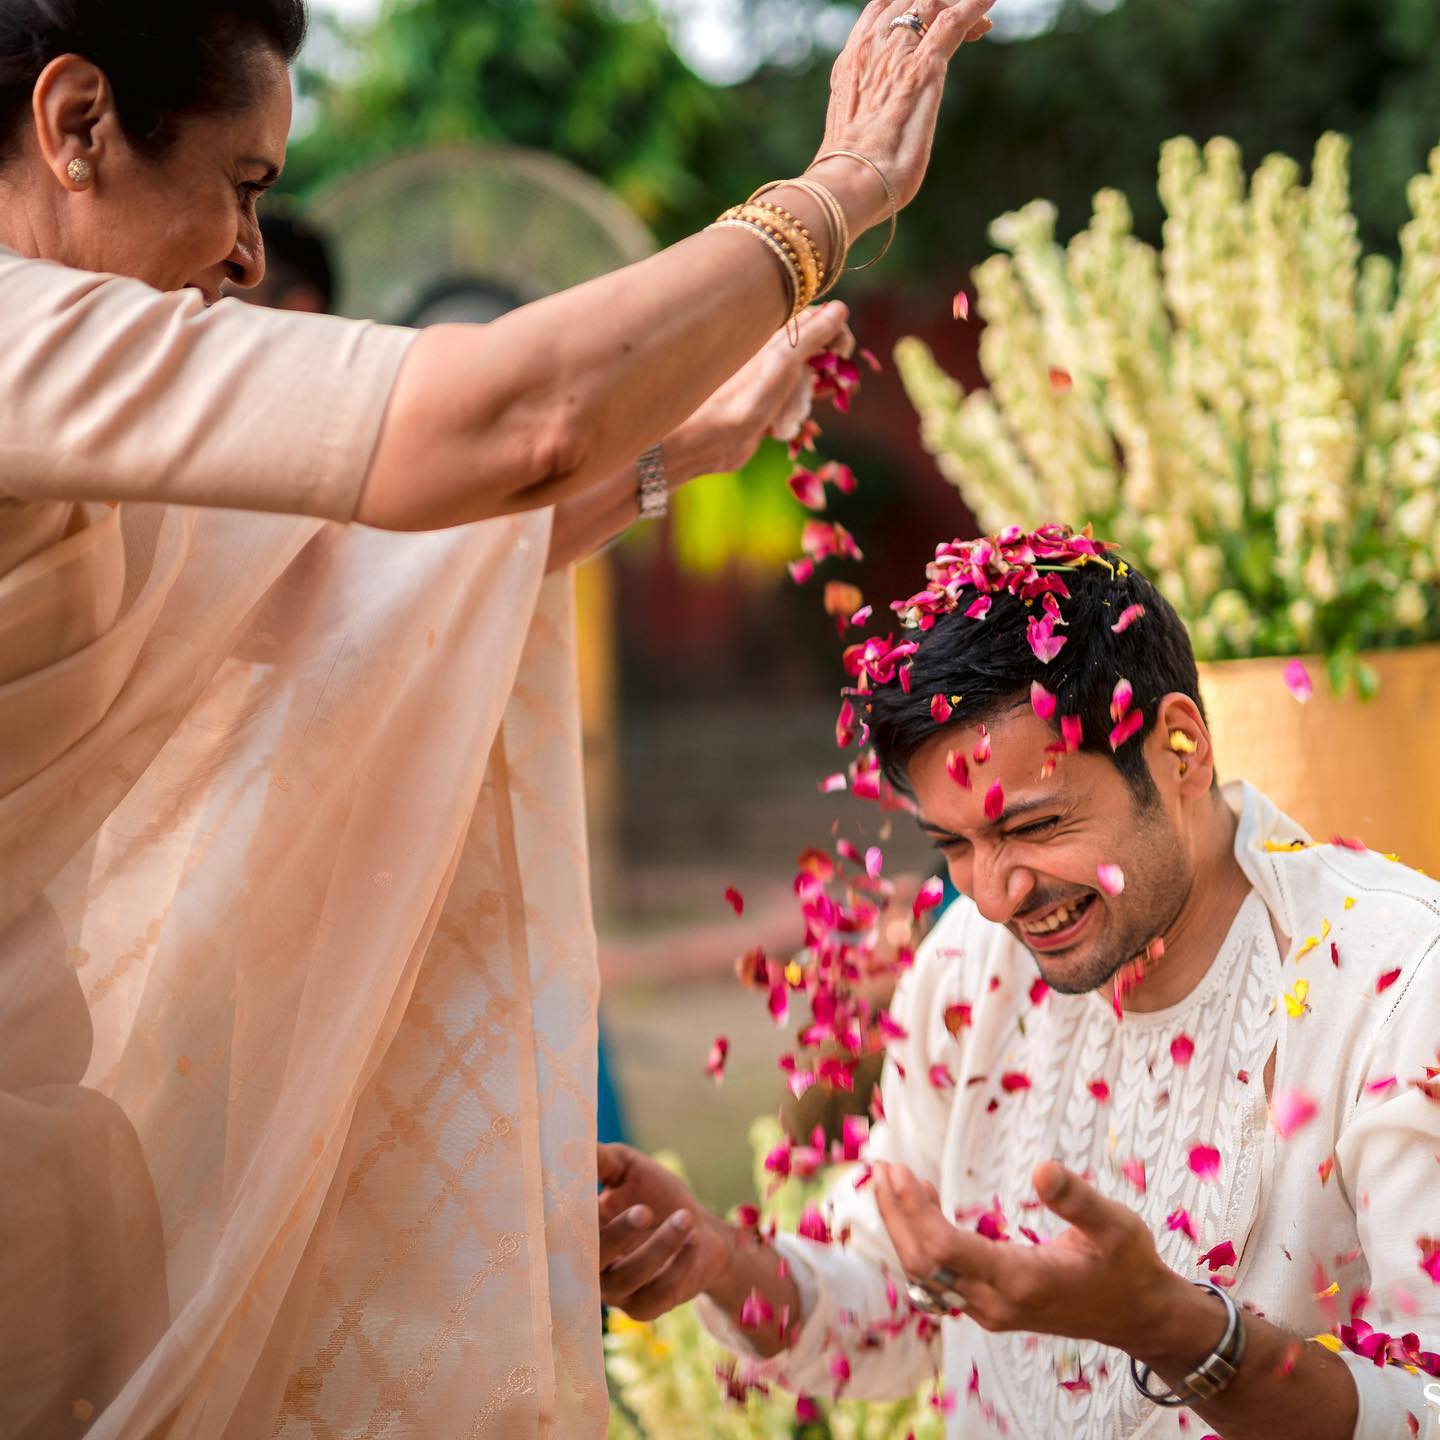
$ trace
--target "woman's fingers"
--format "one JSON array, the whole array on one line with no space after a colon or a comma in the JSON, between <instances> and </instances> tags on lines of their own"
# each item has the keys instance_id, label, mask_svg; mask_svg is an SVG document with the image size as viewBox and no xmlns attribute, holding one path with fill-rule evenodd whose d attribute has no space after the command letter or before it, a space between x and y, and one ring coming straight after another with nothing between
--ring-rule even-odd
<instances>
[{"instance_id":1,"label":"woman's fingers","mask_svg":"<svg viewBox=\"0 0 1440 1440\"><path fill-rule=\"evenodd\" d=\"M799 317L799 356L806 358L839 347L839 343L848 333L848 308L841 302L833 302L810 308ZM772 343L783 347L792 356L797 354L796 348L791 346L782 331Z\"/></svg>"},{"instance_id":2,"label":"woman's fingers","mask_svg":"<svg viewBox=\"0 0 1440 1440\"><path fill-rule=\"evenodd\" d=\"M637 1247L601 1271L602 1295L608 1303L621 1305L637 1291L653 1282L692 1240L695 1233L695 1218L685 1211L678 1211Z\"/></svg>"},{"instance_id":3,"label":"woman's fingers","mask_svg":"<svg viewBox=\"0 0 1440 1440\"><path fill-rule=\"evenodd\" d=\"M968 39L977 39L992 27L986 16L996 0L956 0L955 4L947 5L931 26L925 42L927 48L935 47L948 62Z\"/></svg>"}]
</instances>

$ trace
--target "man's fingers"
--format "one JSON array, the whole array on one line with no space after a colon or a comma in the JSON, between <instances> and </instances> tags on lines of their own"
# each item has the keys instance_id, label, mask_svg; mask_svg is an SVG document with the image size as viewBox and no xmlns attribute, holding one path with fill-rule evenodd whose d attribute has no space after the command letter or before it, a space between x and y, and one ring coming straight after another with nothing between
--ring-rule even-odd
<instances>
[{"instance_id":1,"label":"man's fingers","mask_svg":"<svg viewBox=\"0 0 1440 1440\"><path fill-rule=\"evenodd\" d=\"M600 1233L600 1268L604 1270L635 1250L654 1230L654 1216L648 1207L641 1205L627 1208L619 1216L607 1221L602 1214Z\"/></svg>"},{"instance_id":2,"label":"man's fingers","mask_svg":"<svg viewBox=\"0 0 1440 1440\"><path fill-rule=\"evenodd\" d=\"M948 62L974 33L986 17L996 0L958 0L940 14L933 23L924 43L927 48L934 46Z\"/></svg>"},{"instance_id":3,"label":"man's fingers","mask_svg":"<svg viewBox=\"0 0 1440 1440\"><path fill-rule=\"evenodd\" d=\"M1046 1161L1037 1167L1032 1178L1038 1195L1047 1208L1076 1228L1088 1234L1097 1236L1111 1234L1130 1212L1099 1194L1095 1189L1056 1161Z\"/></svg>"},{"instance_id":4,"label":"man's fingers","mask_svg":"<svg viewBox=\"0 0 1440 1440\"><path fill-rule=\"evenodd\" d=\"M918 1179L903 1165L881 1164L875 1167L876 1199L898 1256L909 1273L921 1279L943 1265L965 1280L972 1279L992 1283L998 1270L997 1251L1003 1248L979 1235L958 1229L946 1219L933 1186Z\"/></svg>"},{"instance_id":5,"label":"man's fingers","mask_svg":"<svg viewBox=\"0 0 1440 1440\"><path fill-rule=\"evenodd\" d=\"M702 1260L699 1245L687 1244L683 1245L666 1266L654 1278L631 1293L620 1306L635 1320L648 1320L656 1318L694 1298L699 1291L699 1273Z\"/></svg>"},{"instance_id":6,"label":"man's fingers","mask_svg":"<svg viewBox=\"0 0 1440 1440\"><path fill-rule=\"evenodd\" d=\"M638 1290L652 1282L674 1259L689 1242L695 1231L695 1218L685 1211L677 1211L647 1239L627 1255L601 1272L601 1293L607 1302L621 1305Z\"/></svg>"},{"instance_id":7,"label":"man's fingers","mask_svg":"<svg viewBox=\"0 0 1440 1440\"><path fill-rule=\"evenodd\" d=\"M617 1187L624 1182L634 1155L630 1147L617 1144L599 1144L597 1148L597 1165L599 1184L608 1187Z\"/></svg>"}]
</instances>

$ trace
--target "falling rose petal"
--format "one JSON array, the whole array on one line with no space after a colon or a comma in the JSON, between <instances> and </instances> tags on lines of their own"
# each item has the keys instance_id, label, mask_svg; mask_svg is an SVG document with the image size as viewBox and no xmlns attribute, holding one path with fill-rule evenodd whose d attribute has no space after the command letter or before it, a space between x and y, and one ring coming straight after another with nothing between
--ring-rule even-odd
<instances>
[{"instance_id":1,"label":"falling rose petal","mask_svg":"<svg viewBox=\"0 0 1440 1440\"><path fill-rule=\"evenodd\" d=\"M952 712L951 704L944 695L936 693L932 698L930 707L932 716L936 724L943 725L950 719Z\"/></svg>"},{"instance_id":2,"label":"falling rose petal","mask_svg":"<svg viewBox=\"0 0 1440 1440\"><path fill-rule=\"evenodd\" d=\"M1174 1064L1181 1069L1188 1066L1194 1054L1194 1042L1188 1035L1180 1034L1171 1042L1170 1051Z\"/></svg>"},{"instance_id":3,"label":"falling rose petal","mask_svg":"<svg viewBox=\"0 0 1440 1440\"><path fill-rule=\"evenodd\" d=\"M735 1217L735 1222L739 1227L753 1229L758 1227L761 1219L761 1213L758 1207L752 1204L741 1204L736 1208Z\"/></svg>"},{"instance_id":4,"label":"falling rose petal","mask_svg":"<svg viewBox=\"0 0 1440 1440\"><path fill-rule=\"evenodd\" d=\"M1285 683L1291 694L1299 703L1304 704L1310 701L1314 693L1313 681L1304 663L1298 659L1292 659L1285 665L1283 673Z\"/></svg>"},{"instance_id":5,"label":"falling rose petal","mask_svg":"<svg viewBox=\"0 0 1440 1440\"><path fill-rule=\"evenodd\" d=\"M1040 1005L1050 991L1050 985L1042 978L1038 978L1029 986L1028 997L1032 1007Z\"/></svg>"},{"instance_id":6,"label":"falling rose petal","mask_svg":"<svg viewBox=\"0 0 1440 1440\"><path fill-rule=\"evenodd\" d=\"M1043 686L1039 681L1032 683L1030 695L1032 707L1037 717L1043 721L1049 721L1055 713L1057 702L1056 696Z\"/></svg>"},{"instance_id":7,"label":"falling rose petal","mask_svg":"<svg viewBox=\"0 0 1440 1440\"><path fill-rule=\"evenodd\" d=\"M954 1077L946 1065L936 1063L929 1067L928 1075L929 1083L938 1090L954 1089Z\"/></svg>"},{"instance_id":8,"label":"falling rose petal","mask_svg":"<svg viewBox=\"0 0 1440 1440\"><path fill-rule=\"evenodd\" d=\"M851 1369L848 1359L843 1352L836 1352L830 1357L829 1368L832 1378L837 1382L837 1388L843 1388L851 1376Z\"/></svg>"},{"instance_id":9,"label":"falling rose petal","mask_svg":"<svg viewBox=\"0 0 1440 1440\"><path fill-rule=\"evenodd\" d=\"M861 348L858 352L859 358L876 374L882 373L884 367L871 349Z\"/></svg>"},{"instance_id":10,"label":"falling rose petal","mask_svg":"<svg viewBox=\"0 0 1440 1440\"><path fill-rule=\"evenodd\" d=\"M1002 783L997 781L987 791L984 801L984 812L988 820L992 823L998 822L1004 813L1005 803L1004 793Z\"/></svg>"},{"instance_id":11,"label":"falling rose petal","mask_svg":"<svg viewBox=\"0 0 1440 1440\"><path fill-rule=\"evenodd\" d=\"M1088 1083L1087 1088L1090 1094L1100 1103L1104 1103L1109 1100L1111 1091L1107 1082L1103 1080L1093 1080Z\"/></svg>"},{"instance_id":12,"label":"falling rose petal","mask_svg":"<svg viewBox=\"0 0 1440 1440\"><path fill-rule=\"evenodd\" d=\"M1116 684L1112 693L1110 712L1112 720L1118 723L1129 711L1133 702L1133 686L1128 679L1122 677Z\"/></svg>"},{"instance_id":13,"label":"falling rose petal","mask_svg":"<svg viewBox=\"0 0 1440 1440\"><path fill-rule=\"evenodd\" d=\"M858 489L858 480L852 468L839 462L831 461L822 466L817 474L824 483L833 485L842 494L852 494Z\"/></svg>"},{"instance_id":14,"label":"falling rose petal","mask_svg":"<svg viewBox=\"0 0 1440 1440\"><path fill-rule=\"evenodd\" d=\"M969 1003L959 1002L946 1007L944 1014L944 1021L948 1032L957 1038L960 1030L971 1026L973 1009Z\"/></svg>"},{"instance_id":15,"label":"falling rose petal","mask_svg":"<svg viewBox=\"0 0 1440 1440\"><path fill-rule=\"evenodd\" d=\"M863 593L855 586L844 582L830 581L824 586L823 601L825 612L832 617L851 617L851 623L855 623L854 616L860 611L863 604Z\"/></svg>"},{"instance_id":16,"label":"falling rose petal","mask_svg":"<svg viewBox=\"0 0 1440 1440\"><path fill-rule=\"evenodd\" d=\"M1103 863L1097 866L1097 881L1102 891L1108 896L1113 898L1123 893L1125 886L1125 876L1123 870L1117 864Z\"/></svg>"},{"instance_id":17,"label":"falling rose petal","mask_svg":"<svg viewBox=\"0 0 1440 1440\"><path fill-rule=\"evenodd\" d=\"M1184 1234L1192 1242L1196 1241L1197 1237L1193 1224L1187 1210L1181 1208L1171 1213L1167 1218L1167 1228L1171 1231L1177 1231Z\"/></svg>"},{"instance_id":18,"label":"falling rose petal","mask_svg":"<svg viewBox=\"0 0 1440 1440\"><path fill-rule=\"evenodd\" d=\"M846 775L842 772L837 772L819 781L819 791L824 794L833 794L843 792L848 788L848 781Z\"/></svg>"},{"instance_id":19,"label":"falling rose petal","mask_svg":"<svg viewBox=\"0 0 1440 1440\"><path fill-rule=\"evenodd\" d=\"M1401 973L1401 968L1396 967L1381 974L1376 983L1376 993L1381 994L1393 985L1398 979Z\"/></svg>"},{"instance_id":20,"label":"falling rose petal","mask_svg":"<svg viewBox=\"0 0 1440 1440\"><path fill-rule=\"evenodd\" d=\"M1142 1195L1146 1193L1147 1186L1146 1169L1144 1163L1137 1159L1129 1159L1120 1164L1121 1173L1137 1192Z\"/></svg>"},{"instance_id":21,"label":"falling rose petal","mask_svg":"<svg viewBox=\"0 0 1440 1440\"><path fill-rule=\"evenodd\" d=\"M758 1329L771 1322L774 1315L773 1308L757 1287L753 1287L742 1305L739 1318L742 1328L753 1330Z\"/></svg>"},{"instance_id":22,"label":"falling rose petal","mask_svg":"<svg viewBox=\"0 0 1440 1440\"><path fill-rule=\"evenodd\" d=\"M927 911L937 908L942 902L944 893L943 884L939 877L930 876L920 887L915 897L912 908L913 918L918 921Z\"/></svg>"},{"instance_id":23,"label":"falling rose petal","mask_svg":"<svg viewBox=\"0 0 1440 1440\"><path fill-rule=\"evenodd\" d=\"M1188 1157L1189 1169L1200 1178L1206 1180L1215 1180L1218 1176L1220 1165L1220 1154L1217 1148L1204 1145L1195 1145L1189 1150Z\"/></svg>"},{"instance_id":24,"label":"falling rose petal","mask_svg":"<svg viewBox=\"0 0 1440 1440\"><path fill-rule=\"evenodd\" d=\"M873 613L873 607L865 604L850 617L850 625L857 628L866 625L869 621Z\"/></svg>"},{"instance_id":25,"label":"falling rose petal","mask_svg":"<svg viewBox=\"0 0 1440 1440\"><path fill-rule=\"evenodd\" d=\"M993 598L988 595L981 595L972 602L965 612L967 618L975 620L985 620L993 606Z\"/></svg>"},{"instance_id":26,"label":"falling rose petal","mask_svg":"<svg viewBox=\"0 0 1440 1440\"><path fill-rule=\"evenodd\" d=\"M1396 1084L1396 1076L1392 1075L1367 1082L1365 1086L1366 1092L1372 1094L1383 1093L1393 1088Z\"/></svg>"},{"instance_id":27,"label":"falling rose petal","mask_svg":"<svg viewBox=\"0 0 1440 1440\"><path fill-rule=\"evenodd\" d=\"M1067 750L1071 753L1078 752L1083 742L1083 724L1081 718L1077 715L1063 715L1060 721L1060 725L1062 740Z\"/></svg>"},{"instance_id":28,"label":"falling rose petal","mask_svg":"<svg viewBox=\"0 0 1440 1440\"><path fill-rule=\"evenodd\" d=\"M813 577L815 570L815 563L806 557L789 562L788 568L792 581L797 585L804 585Z\"/></svg>"},{"instance_id":29,"label":"falling rose petal","mask_svg":"<svg viewBox=\"0 0 1440 1440\"><path fill-rule=\"evenodd\" d=\"M1419 1237L1417 1243L1421 1251L1419 1267L1435 1284L1440 1285L1440 1240L1427 1237Z\"/></svg>"},{"instance_id":30,"label":"falling rose petal","mask_svg":"<svg viewBox=\"0 0 1440 1440\"><path fill-rule=\"evenodd\" d=\"M982 723L978 728L979 739L972 752L971 758L976 765L982 765L988 763L992 756L992 743L990 735L986 726Z\"/></svg>"},{"instance_id":31,"label":"falling rose petal","mask_svg":"<svg viewBox=\"0 0 1440 1440\"><path fill-rule=\"evenodd\" d=\"M867 849L864 859L864 866L867 874L871 880L879 878L883 870L884 860L883 851L878 847L872 846Z\"/></svg>"},{"instance_id":32,"label":"falling rose petal","mask_svg":"<svg viewBox=\"0 0 1440 1440\"><path fill-rule=\"evenodd\" d=\"M1117 751L1143 728L1144 722L1143 712L1139 710L1132 710L1111 730L1109 738L1112 751Z\"/></svg>"},{"instance_id":33,"label":"falling rose petal","mask_svg":"<svg viewBox=\"0 0 1440 1440\"><path fill-rule=\"evenodd\" d=\"M734 911L737 916L743 916L744 910L744 898L740 891L734 886L729 886L725 891L724 898Z\"/></svg>"},{"instance_id":34,"label":"falling rose petal","mask_svg":"<svg viewBox=\"0 0 1440 1440\"><path fill-rule=\"evenodd\" d=\"M797 1225L796 1233L802 1237L817 1243L824 1244L830 1243L831 1233L820 1210L815 1204L811 1203L806 1206Z\"/></svg>"},{"instance_id":35,"label":"falling rose petal","mask_svg":"<svg viewBox=\"0 0 1440 1440\"><path fill-rule=\"evenodd\" d=\"M730 1046L728 1038L721 1036L715 1039L711 1046L706 1066L706 1074L714 1079L717 1084L723 1082L725 1066Z\"/></svg>"},{"instance_id":36,"label":"falling rose petal","mask_svg":"<svg viewBox=\"0 0 1440 1440\"><path fill-rule=\"evenodd\" d=\"M968 765L965 755L957 750L947 753L946 766L947 772L952 781L959 787L967 790L971 788L971 783Z\"/></svg>"},{"instance_id":37,"label":"falling rose petal","mask_svg":"<svg viewBox=\"0 0 1440 1440\"><path fill-rule=\"evenodd\" d=\"M953 299L952 306L953 318L957 321L963 321L968 320L970 313L970 303L968 293L962 290L956 293Z\"/></svg>"},{"instance_id":38,"label":"falling rose petal","mask_svg":"<svg viewBox=\"0 0 1440 1440\"><path fill-rule=\"evenodd\" d=\"M1298 1090L1291 1089L1277 1092L1271 1106L1271 1120L1281 1139L1287 1140L1301 1128L1315 1118L1319 1111L1318 1103L1307 1094Z\"/></svg>"},{"instance_id":39,"label":"falling rose petal","mask_svg":"<svg viewBox=\"0 0 1440 1440\"><path fill-rule=\"evenodd\" d=\"M1322 1187L1327 1184L1334 1167L1335 1161L1333 1155L1320 1163L1317 1167L1317 1171Z\"/></svg>"},{"instance_id":40,"label":"falling rose petal","mask_svg":"<svg viewBox=\"0 0 1440 1440\"><path fill-rule=\"evenodd\" d=\"M1032 1083L1028 1076L1022 1072L1008 1072L1001 1076L1001 1088L1007 1093L1013 1093L1030 1089Z\"/></svg>"},{"instance_id":41,"label":"falling rose petal","mask_svg":"<svg viewBox=\"0 0 1440 1440\"><path fill-rule=\"evenodd\" d=\"M797 1397L795 1407L795 1419L798 1424L818 1424L822 1418L822 1413L818 1405L811 1397L802 1395Z\"/></svg>"},{"instance_id":42,"label":"falling rose petal","mask_svg":"<svg viewBox=\"0 0 1440 1440\"><path fill-rule=\"evenodd\" d=\"M826 507L826 494L824 484L815 473L803 467L798 467L791 475L786 483L796 499L807 508L813 511L823 511Z\"/></svg>"},{"instance_id":43,"label":"falling rose petal","mask_svg":"<svg viewBox=\"0 0 1440 1440\"><path fill-rule=\"evenodd\" d=\"M1132 604L1123 611L1115 624L1110 627L1113 633L1122 634L1146 614L1145 606L1141 604Z\"/></svg>"},{"instance_id":44,"label":"falling rose petal","mask_svg":"<svg viewBox=\"0 0 1440 1440\"><path fill-rule=\"evenodd\" d=\"M1197 1265L1205 1265L1212 1274L1221 1268L1232 1267L1236 1264L1237 1255L1232 1242L1228 1239L1216 1245L1197 1258Z\"/></svg>"},{"instance_id":45,"label":"falling rose petal","mask_svg":"<svg viewBox=\"0 0 1440 1440\"><path fill-rule=\"evenodd\" d=\"M1069 393L1073 388L1074 381L1072 375L1066 370L1057 366L1052 366L1049 371L1049 382L1052 392L1056 395L1063 395Z\"/></svg>"}]
</instances>

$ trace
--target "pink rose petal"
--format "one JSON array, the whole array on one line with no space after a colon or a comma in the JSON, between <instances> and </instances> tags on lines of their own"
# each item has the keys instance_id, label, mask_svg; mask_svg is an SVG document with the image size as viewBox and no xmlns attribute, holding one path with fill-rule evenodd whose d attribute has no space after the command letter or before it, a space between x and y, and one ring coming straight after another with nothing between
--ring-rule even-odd
<instances>
[{"instance_id":1,"label":"pink rose petal","mask_svg":"<svg viewBox=\"0 0 1440 1440\"><path fill-rule=\"evenodd\" d=\"M743 896L737 888L730 886L725 891L724 898L734 911L737 916L743 916L744 910L744 901Z\"/></svg>"},{"instance_id":2,"label":"pink rose petal","mask_svg":"<svg viewBox=\"0 0 1440 1440\"><path fill-rule=\"evenodd\" d=\"M1292 1089L1278 1092L1274 1097L1271 1107L1271 1120L1280 1138L1287 1140L1301 1128L1315 1118L1319 1111L1319 1106L1313 1098L1301 1091Z\"/></svg>"},{"instance_id":3,"label":"pink rose petal","mask_svg":"<svg viewBox=\"0 0 1440 1440\"><path fill-rule=\"evenodd\" d=\"M1416 1241L1421 1251L1419 1267L1435 1284L1440 1285L1440 1240L1420 1236Z\"/></svg>"},{"instance_id":4,"label":"pink rose petal","mask_svg":"<svg viewBox=\"0 0 1440 1440\"><path fill-rule=\"evenodd\" d=\"M947 753L946 766L947 772L952 781L960 788L968 790L971 786L968 764L965 755L957 750Z\"/></svg>"},{"instance_id":5,"label":"pink rose petal","mask_svg":"<svg viewBox=\"0 0 1440 1440\"><path fill-rule=\"evenodd\" d=\"M1097 881L1102 891L1108 896L1113 898L1123 893L1125 886L1125 876L1123 870L1117 864L1103 863L1097 866Z\"/></svg>"},{"instance_id":6,"label":"pink rose petal","mask_svg":"<svg viewBox=\"0 0 1440 1440\"><path fill-rule=\"evenodd\" d=\"M1218 1177L1220 1165L1220 1155L1217 1148L1204 1145L1192 1146L1187 1157L1190 1170L1202 1179L1213 1180Z\"/></svg>"},{"instance_id":7,"label":"pink rose petal","mask_svg":"<svg viewBox=\"0 0 1440 1440\"><path fill-rule=\"evenodd\" d=\"M1123 1162L1120 1167L1122 1175L1135 1189L1141 1195L1146 1194L1147 1184L1146 1169L1144 1163L1137 1159L1130 1159Z\"/></svg>"},{"instance_id":8,"label":"pink rose petal","mask_svg":"<svg viewBox=\"0 0 1440 1440\"><path fill-rule=\"evenodd\" d=\"M984 812L988 820L994 823L999 821L1004 812L1005 802L1002 784L997 781L987 791L984 801Z\"/></svg>"},{"instance_id":9,"label":"pink rose petal","mask_svg":"<svg viewBox=\"0 0 1440 1440\"><path fill-rule=\"evenodd\" d=\"M788 569L793 582L797 585L803 585L811 579L815 572L815 565L812 560L805 558L789 562Z\"/></svg>"},{"instance_id":10,"label":"pink rose petal","mask_svg":"<svg viewBox=\"0 0 1440 1440\"><path fill-rule=\"evenodd\" d=\"M1238 1258L1232 1242L1228 1239L1216 1245L1196 1259L1198 1264L1207 1266L1212 1274L1222 1268L1234 1266Z\"/></svg>"},{"instance_id":11,"label":"pink rose petal","mask_svg":"<svg viewBox=\"0 0 1440 1440\"><path fill-rule=\"evenodd\" d=\"M931 714L936 724L943 725L949 720L952 713L952 708L946 697L942 694L935 694L931 701Z\"/></svg>"},{"instance_id":12,"label":"pink rose petal","mask_svg":"<svg viewBox=\"0 0 1440 1440\"><path fill-rule=\"evenodd\" d=\"M1133 702L1133 686L1128 679L1122 677L1116 684L1113 690L1110 711L1112 720L1118 724L1130 709Z\"/></svg>"},{"instance_id":13,"label":"pink rose petal","mask_svg":"<svg viewBox=\"0 0 1440 1440\"><path fill-rule=\"evenodd\" d=\"M1049 371L1049 381L1052 392L1056 395L1068 394L1073 388L1074 381L1069 371L1057 366L1052 366Z\"/></svg>"},{"instance_id":14,"label":"pink rose petal","mask_svg":"<svg viewBox=\"0 0 1440 1440\"><path fill-rule=\"evenodd\" d=\"M970 301L967 293L963 290L956 293L953 299L952 306L953 318L957 321L968 320L970 313Z\"/></svg>"},{"instance_id":15,"label":"pink rose petal","mask_svg":"<svg viewBox=\"0 0 1440 1440\"><path fill-rule=\"evenodd\" d=\"M1013 1093L1019 1091L1031 1089L1031 1082L1028 1076L1021 1072L1006 1072L1001 1079L1001 1087L1007 1093Z\"/></svg>"},{"instance_id":16,"label":"pink rose petal","mask_svg":"<svg viewBox=\"0 0 1440 1440\"><path fill-rule=\"evenodd\" d=\"M1033 652L1041 662L1047 664L1053 661L1067 642L1065 637L1055 635L1053 631L1053 621L1048 618L1043 619L1031 618L1027 625L1027 640Z\"/></svg>"},{"instance_id":17,"label":"pink rose petal","mask_svg":"<svg viewBox=\"0 0 1440 1440\"><path fill-rule=\"evenodd\" d=\"M913 918L918 921L927 911L937 908L942 902L944 890L942 880L933 876L926 879L915 896L912 908Z\"/></svg>"},{"instance_id":18,"label":"pink rose petal","mask_svg":"<svg viewBox=\"0 0 1440 1440\"><path fill-rule=\"evenodd\" d=\"M883 871L884 859L882 850L878 847L872 846L867 849L864 859L864 864L867 875L872 879L878 879Z\"/></svg>"},{"instance_id":19,"label":"pink rose petal","mask_svg":"<svg viewBox=\"0 0 1440 1440\"><path fill-rule=\"evenodd\" d=\"M1180 1068L1188 1066L1193 1056L1195 1047L1192 1039L1187 1034L1180 1034L1172 1042L1170 1048L1173 1063Z\"/></svg>"},{"instance_id":20,"label":"pink rose petal","mask_svg":"<svg viewBox=\"0 0 1440 1440\"><path fill-rule=\"evenodd\" d=\"M823 511L826 507L826 496L824 484L816 474L803 467L799 467L792 473L787 482L789 488L796 499L807 508L813 511Z\"/></svg>"},{"instance_id":21,"label":"pink rose petal","mask_svg":"<svg viewBox=\"0 0 1440 1440\"><path fill-rule=\"evenodd\" d=\"M965 612L967 617L976 620L985 620L993 606L993 599L988 595L981 595L974 600Z\"/></svg>"},{"instance_id":22,"label":"pink rose petal","mask_svg":"<svg viewBox=\"0 0 1440 1440\"><path fill-rule=\"evenodd\" d=\"M1143 712L1139 710L1132 710L1111 730L1109 738L1112 751L1116 751L1139 732L1143 728L1144 722Z\"/></svg>"},{"instance_id":23,"label":"pink rose petal","mask_svg":"<svg viewBox=\"0 0 1440 1440\"><path fill-rule=\"evenodd\" d=\"M1048 721L1054 716L1057 703L1056 696L1037 681L1032 683L1031 690L1031 700L1032 708L1037 717L1043 721Z\"/></svg>"},{"instance_id":24,"label":"pink rose petal","mask_svg":"<svg viewBox=\"0 0 1440 1440\"><path fill-rule=\"evenodd\" d=\"M1140 604L1132 604L1124 610L1115 624L1111 626L1112 633L1123 634L1127 629L1146 614L1145 607Z\"/></svg>"},{"instance_id":25,"label":"pink rose petal","mask_svg":"<svg viewBox=\"0 0 1440 1440\"><path fill-rule=\"evenodd\" d=\"M1066 715L1061 717L1060 723L1061 735L1067 751L1074 753L1079 751L1083 742L1083 725L1081 719L1078 715Z\"/></svg>"},{"instance_id":26,"label":"pink rose petal","mask_svg":"<svg viewBox=\"0 0 1440 1440\"><path fill-rule=\"evenodd\" d=\"M1106 1081L1097 1079L1088 1082L1087 1088L1090 1094L1100 1103L1105 1103L1110 1099L1111 1089Z\"/></svg>"},{"instance_id":27,"label":"pink rose petal","mask_svg":"<svg viewBox=\"0 0 1440 1440\"><path fill-rule=\"evenodd\" d=\"M1191 1219L1187 1211L1182 1208L1171 1213L1167 1218L1167 1228L1171 1231L1178 1231L1194 1242L1197 1238Z\"/></svg>"},{"instance_id":28,"label":"pink rose petal","mask_svg":"<svg viewBox=\"0 0 1440 1440\"><path fill-rule=\"evenodd\" d=\"M1398 979L1401 973L1401 968L1397 967L1381 974L1376 983L1376 994L1382 993L1392 986Z\"/></svg>"},{"instance_id":29,"label":"pink rose petal","mask_svg":"<svg viewBox=\"0 0 1440 1440\"><path fill-rule=\"evenodd\" d=\"M725 1067L730 1045L728 1038L721 1036L715 1039L711 1046L706 1066L706 1074L714 1079L718 1085L723 1080Z\"/></svg>"},{"instance_id":30,"label":"pink rose petal","mask_svg":"<svg viewBox=\"0 0 1440 1440\"><path fill-rule=\"evenodd\" d=\"M1285 683L1290 692L1299 703L1308 703L1313 696L1314 690L1313 682L1305 664L1300 659L1292 659L1285 665L1283 673Z\"/></svg>"}]
</instances>

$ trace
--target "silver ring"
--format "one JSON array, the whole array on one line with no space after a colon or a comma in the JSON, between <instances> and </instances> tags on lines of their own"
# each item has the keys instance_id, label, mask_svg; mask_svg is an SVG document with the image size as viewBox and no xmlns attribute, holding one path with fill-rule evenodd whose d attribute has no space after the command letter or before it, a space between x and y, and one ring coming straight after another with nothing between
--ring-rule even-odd
<instances>
[{"instance_id":1,"label":"silver ring","mask_svg":"<svg viewBox=\"0 0 1440 1440\"><path fill-rule=\"evenodd\" d=\"M907 1282L906 1292L911 1303L917 1310L930 1315L943 1318L965 1312L966 1304L964 1297L957 1291L958 1278L951 1270L941 1267L922 1280Z\"/></svg>"},{"instance_id":2,"label":"silver ring","mask_svg":"<svg viewBox=\"0 0 1440 1440\"><path fill-rule=\"evenodd\" d=\"M918 14L907 13L892 20L889 25L888 30L892 32L898 28L904 28L910 30L922 39L926 36L929 27Z\"/></svg>"}]
</instances>

